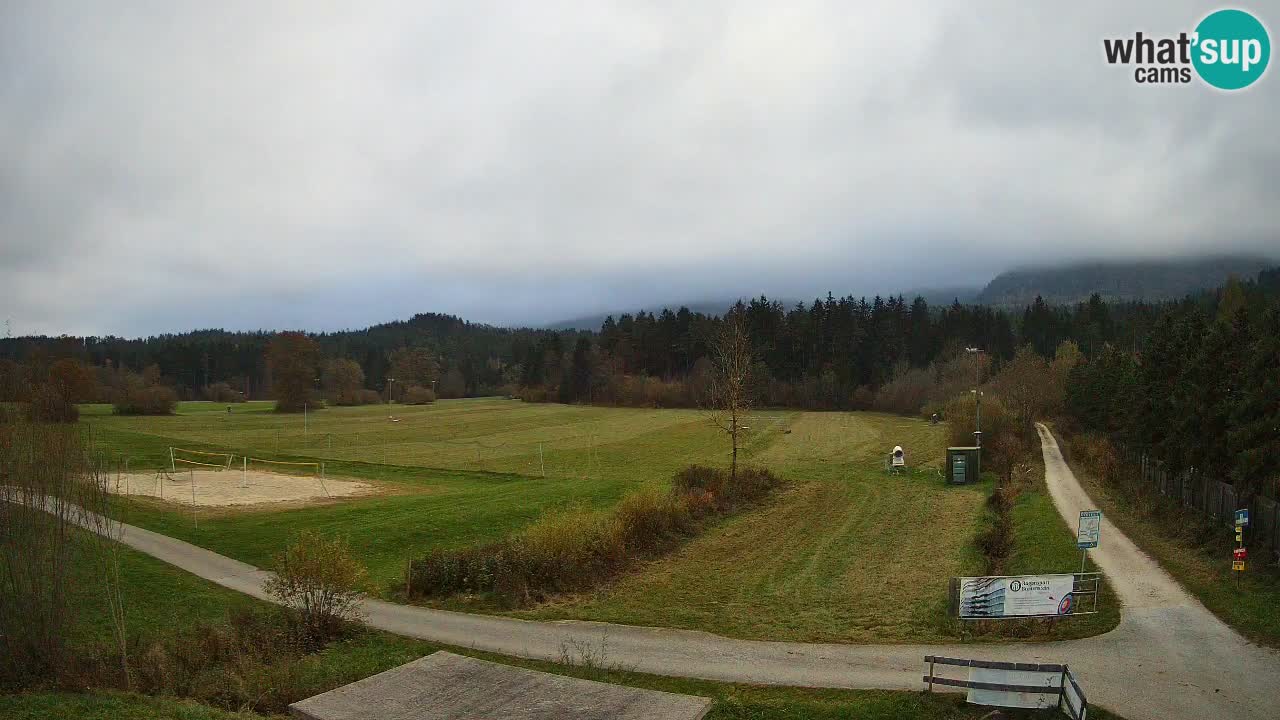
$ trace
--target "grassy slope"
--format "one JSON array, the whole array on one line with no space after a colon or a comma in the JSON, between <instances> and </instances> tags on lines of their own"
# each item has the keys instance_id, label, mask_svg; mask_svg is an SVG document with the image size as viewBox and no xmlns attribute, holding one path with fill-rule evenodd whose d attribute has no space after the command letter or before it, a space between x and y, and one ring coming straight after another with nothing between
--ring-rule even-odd
<instances>
[{"instance_id":1,"label":"grassy slope","mask_svg":"<svg viewBox=\"0 0 1280 720\"><path fill-rule=\"evenodd\" d=\"M673 557L654 564L591 597L575 598L524 614L544 618L576 617L633 624L698 628L732 636L806 641L891 642L945 638L949 631L944 618L947 578L964 572L971 558L966 549L983 502L983 487L946 487L935 469L942 456L945 429L909 419L861 413L811 413L801 416L786 435L756 459L763 464L781 468L791 486L774 502L718 527L685 546ZM897 443L908 449L910 462L931 464L902 477L887 477L880 464L883 453Z\"/></svg>"},{"instance_id":2,"label":"grassy slope","mask_svg":"<svg viewBox=\"0 0 1280 720\"><path fill-rule=\"evenodd\" d=\"M634 686L713 697L715 704L709 719L787 720L793 718L898 718L905 720L977 719L987 711L962 704L960 696L901 692L820 690L748 686L661 677L617 670L510 659L368 631L309 658L300 690L305 697L351 682L441 649L557 673ZM233 608L261 603L190 575L134 551L124 550L122 566L125 598L131 598L128 622L132 632L156 638L201 621L215 623ZM181 720L244 720L258 715L229 713L171 698L151 698L108 692L83 694L50 693L0 697L0 716L17 720L58 717L111 720L171 718ZM101 598L83 583L73 600L83 627L73 636L78 644L104 640L106 619ZM600 660L606 667L612 664L607 655Z\"/></svg>"},{"instance_id":3,"label":"grassy slope","mask_svg":"<svg viewBox=\"0 0 1280 720\"><path fill-rule=\"evenodd\" d=\"M1267 646L1280 648L1280 572L1253 562L1246 563L1251 569L1240 578L1241 588L1237 590L1235 574L1230 568L1232 542L1212 542L1207 546L1191 538L1173 533L1158 520L1135 512L1116 491L1100 481L1086 468L1068 457L1071 468L1090 496L1114 524L1217 616L1250 640ZM1067 446L1055 429L1060 444L1065 450Z\"/></svg>"}]
</instances>

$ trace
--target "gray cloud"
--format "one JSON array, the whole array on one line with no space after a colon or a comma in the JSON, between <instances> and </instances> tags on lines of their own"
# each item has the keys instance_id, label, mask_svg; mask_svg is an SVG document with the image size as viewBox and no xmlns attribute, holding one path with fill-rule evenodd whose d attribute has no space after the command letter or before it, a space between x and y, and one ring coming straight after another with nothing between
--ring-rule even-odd
<instances>
[{"instance_id":1,"label":"gray cloud","mask_svg":"<svg viewBox=\"0 0 1280 720\"><path fill-rule=\"evenodd\" d=\"M843 3L586 3L549 1L536 3L136 3L4 3L0 17L0 310L20 332L147 333L201 326L338 328L437 310L498 323L541 322L624 306L762 292L793 297L980 282L1007 267L1052 260L1276 250L1277 80L1270 75L1246 93L1222 94L1198 85L1143 87L1102 59L1101 38L1184 30L1215 5L1189 2L1091 3L1060 10L1039 4L907 2L870 10Z\"/></svg>"}]
</instances>

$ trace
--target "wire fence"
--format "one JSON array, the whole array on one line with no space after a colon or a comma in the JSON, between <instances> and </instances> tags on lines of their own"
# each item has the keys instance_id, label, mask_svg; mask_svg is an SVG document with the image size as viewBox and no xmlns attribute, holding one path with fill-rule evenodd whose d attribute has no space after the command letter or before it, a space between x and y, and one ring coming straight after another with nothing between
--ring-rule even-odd
<instances>
[{"instance_id":1,"label":"wire fence","mask_svg":"<svg viewBox=\"0 0 1280 720\"><path fill-rule=\"evenodd\" d=\"M1184 507L1195 510L1225 525L1234 525L1234 512L1242 508L1234 486L1194 470L1174 474L1168 471L1161 464L1145 455L1138 455L1130 459L1144 483L1154 487L1160 495L1177 501ZM1254 547L1263 546L1280 559L1280 502L1258 494L1248 505L1251 520L1248 529L1249 544Z\"/></svg>"}]
</instances>

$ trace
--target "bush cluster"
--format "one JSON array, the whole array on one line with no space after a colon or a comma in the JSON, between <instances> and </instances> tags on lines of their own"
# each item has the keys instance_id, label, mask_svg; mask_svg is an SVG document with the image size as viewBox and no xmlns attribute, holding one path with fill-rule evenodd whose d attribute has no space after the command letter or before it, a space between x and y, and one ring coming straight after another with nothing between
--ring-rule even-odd
<instances>
[{"instance_id":1,"label":"bush cluster","mask_svg":"<svg viewBox=\"0 0 1280 720\"><path fill-rule=\"evenodd\" d=\"M218 382L203 388L203 394L205 399L213 402L224 403L238 403L246 401L243 393L233 388L226 382Z\"/></svg>"},{"instance_id":2,"label":"bush cluster","mask_svg":"<svg viewBox=\"0 0 1280 720\"><path fill-rule=\"evenodd\" d=\"M113 404L114 413L118 415L165 415L172 414L177 400L176 394L171 388L161 385L146 387L132 387L118 394Z\"/></svg>"},{"instance_id":3,"label":"bush cluster","mask_svg":"<svg viewBox=\"0 0 1280 720\"><path fill-rule=\"evenodd\" d=\"M79 418L79 411L77 406L71 402L52 385L45 385L33 390L27 412L28 418L31 422L44 423L75 423Z\"/></svg>"},{"instance_id":4,"label":"bush cluster","mask_svg":"<svg viewBox=\"0 0 1280 720\"><path fill-rule=\"evenodd\" d=\"M316 648L292 615L278 610L235 610L220 622L202 623L160 639L134 637L127 679L122 671L115 648L100 646L79 656L79 665L65 683L70 686L112 687L152 695L181 697L233 711L251 711L265 713L287 713L288 705L355 678L330 678L318 670L309 653ZM353 636L360 631L355 625L345 626L341 637Z\"/></svg>"},{"instance_id":5,"label":"bush cluster","mask_svg":"<svg viewBox=\"0 0 1280 720\"><path fill-rule=\"evenodd\" d=\"M405 388L400 398L401 403L412 405L419 405L433 403L436 399L436 394L432 389L416 385L412 385Z\"/></svg>"},{"instance_id":6,"label":"bush cluster","mask_svg":"<svg viewBox=\"0 0 1280 720\"><path fill-rule=\"evenodd\" d=\"M753 502L763 498L779 484L778 478L766 469L754 467L740 467L734 480L726 470L696 465L691 465L678 472L673 481L673 494L686 497L702 495L714 499L716 512L730 512L740 504Z\"/></svg>"},{"instance_id":7,"label":"bush cluster","mask_svg":"<svg viewBox=\"0 0 1280 720\"><path fill-rule=\"evenodd\" d=\"M609 513L576 508L549 513L521 532L509 538L481 546L435 551L410 563L407 586L411 596L445 597L457 594L491 594L504 605L518 606L542 600L554 594L587 590L619 574L638 558L656 554L697 533L705 519L761 499L781 484L779 478L764 468L739 468L736 480L723 470L692 465L678 473L669 490L649 487L630 493Z\"/></svg>"}]
</instances>

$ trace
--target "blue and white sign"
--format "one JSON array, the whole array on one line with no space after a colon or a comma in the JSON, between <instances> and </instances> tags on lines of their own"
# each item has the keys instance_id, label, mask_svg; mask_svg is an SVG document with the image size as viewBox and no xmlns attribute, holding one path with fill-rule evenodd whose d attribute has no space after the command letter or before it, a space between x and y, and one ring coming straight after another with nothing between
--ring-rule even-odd
<instances>
[{"instance_id":1,"label":"blue and white sign","mask_svg":"<svg viewBox=\"0 0 1280 720\"><path fill-rule=\"evenodd\" d=\"M1237 509L1234 515L1236 527L1244 527L1249 525L1249 509Z\"/></svg>"},{"instance_id":2,"label":"blue and white sign","mask_svg":"<svg viewBox=\"0 0 1280 720\"><path fill-rule=\"evenodd\" d=\"M1074 594L1075 574L1059 574L1058 575L965 577L959 578L958 616L962 619L996 619L1022 617L1046 617L1068 615L1074 611L1076 603Z\"/></svg>"},{"instance_id":3,"label":"blue and white sign","mask_svg":"<svg viewBox=\"0 0 1280 720\"><path fill-rule=\"evenodd\" d=\"M1077 544L1078 549L1092 549L1098 547L1100 540L1102 512L1098 510L1086 510L1080 512L1079 517L1078 537Z\"/></svg>"}]
</instances>

